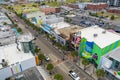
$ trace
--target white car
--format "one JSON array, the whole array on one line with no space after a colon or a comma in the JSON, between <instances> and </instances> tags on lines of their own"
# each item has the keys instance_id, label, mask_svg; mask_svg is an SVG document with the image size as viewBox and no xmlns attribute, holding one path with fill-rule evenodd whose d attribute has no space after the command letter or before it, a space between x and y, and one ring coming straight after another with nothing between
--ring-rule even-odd
<instances>
[{"instance_id":1,"label":"white car","mask_svg":"<svg viewBox=\"0 0 120 80\"><path fill-rule=\"evenodd\" d=\"M50 59L47 55L45 59L46 61L50 61Z\"/></svg>"},{"instance_id":2,"label":"white car","mask_svg":"<svg viewBox=\"0 0 120 80\"><path fill-rule=\"evenodd\" d=\"M71 70L70 72L69 70L69 76L70 76L75 80L80 80L80 78L76 73Z\"/></svg>"}]
</instances>

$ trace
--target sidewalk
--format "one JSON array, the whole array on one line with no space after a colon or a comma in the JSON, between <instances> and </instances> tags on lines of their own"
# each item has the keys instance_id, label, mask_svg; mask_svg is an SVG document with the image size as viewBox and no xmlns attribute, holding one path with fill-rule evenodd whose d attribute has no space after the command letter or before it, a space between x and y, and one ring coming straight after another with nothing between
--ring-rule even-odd
<instances>
[{"instance_id":1,"label":"sidewalk","mask_svg":"<svg viewBox=\"0 0 120 80\"><path fill-rule=\"evenodd\" d=\"M36 67L41 74L44 79L45 80L52 80L51 77L42 66L36 66Z\"/></svg>"},{"instance_id":2,"label":"sidewalk","mask_svg":"<svg viewBox=\"0 0 120 80\"><path fill-rule=\"evenodd\" d=\"M87 73L88 74L94 78L95 80L99 80L98 79L96 75L96 69L93 64L89 64L86 68L85 71L84 69L84 65L82 65L82 58L80 61L80 65L77 61L76 65L82 69ZM101 80L108 80L110 80L105 77Z\"/></svg>"}]
</instances>

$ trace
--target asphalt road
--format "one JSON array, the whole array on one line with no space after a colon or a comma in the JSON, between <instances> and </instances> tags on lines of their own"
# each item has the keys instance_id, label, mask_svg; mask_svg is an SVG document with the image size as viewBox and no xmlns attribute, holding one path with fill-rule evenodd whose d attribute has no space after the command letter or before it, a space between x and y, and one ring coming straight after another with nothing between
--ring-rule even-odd
<instances>
[{"instance_id":1,"label":"asphalt road","mask_svg":"<svg viewBox=\"0 0 120 80\"><path fill-rule=\"evenodd\" d=\"M44 36L40 35L39 36L35 42L35 44L39 46L44 54L47 55L51 56L52 59L53 57L53 61L55 61L59 59L60 60L64 59L63 58L63 54L61 53L60 53L59 49L57 49L51 44L50 43ZM66 63L67 60L63 61L61 61L61 63L57 65L56 64L55 70L57 70L57 72L63 74L64 76L64 80L72 80L68 75L68 71L72 69L73 69L73 67L69 67L71 66ZM72 66L73 64L75 69L73 70L77 73L78 73L82 80L87 80L85 79L83 78L87 78L89 80L95 80L93 79L92 78L92 77L84 72L83 70L77 67L74 63L69 60L68 61ZM17 24L21 26L18 26L22 28L24 32L29 32L30 31L34 36L34 32L35 33L37 32L35 31L31 28L25 28L25 26L30 27L26 25L23 20L22 20L13 14L10 15L14 15L14 19L15 18L19 21L16 23L19 23ZM80 73L82 74L79 74Z\"/></svg>"}]
</instances>

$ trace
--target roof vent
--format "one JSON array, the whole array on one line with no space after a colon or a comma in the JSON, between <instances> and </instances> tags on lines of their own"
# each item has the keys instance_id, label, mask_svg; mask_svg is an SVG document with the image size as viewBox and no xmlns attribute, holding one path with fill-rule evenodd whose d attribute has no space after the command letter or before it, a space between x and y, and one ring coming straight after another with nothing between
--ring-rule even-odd
<instances>
[{"instance_id":1,"label":"roof vent","mask_svg":"<svg viewBox=\"0 0 120 80\"><path fill-rule=\"evenodd\" d=\"M107 33L106 32L106 30L102 31L103 34Z\"/></svg>"},{"instance_id":2,"label":"roof vent","mask_svg":"<svg viewBox=\"0 0 120 80\"><path fill-rule=\"evenodd\" d=\"M95 37L96 37L99 35L97 34L92 35Z\"/></svg>"},{"instance_id":3,"label":"roof vent","mask_svg":"<svg viewBox=\"0 0 120 80\"><path fill-rule=\"evenodd\" d=\"M2 66L5 67L8 65L6 61L4 60L6 59L2 59Z\"/></svg>"}]
</instances>

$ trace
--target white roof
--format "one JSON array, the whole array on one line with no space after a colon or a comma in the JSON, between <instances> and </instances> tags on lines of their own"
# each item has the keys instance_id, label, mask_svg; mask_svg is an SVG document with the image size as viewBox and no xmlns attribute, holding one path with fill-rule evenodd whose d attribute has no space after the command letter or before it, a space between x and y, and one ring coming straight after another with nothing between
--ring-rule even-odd
<instances>
[{"instance_id":1,"label":"white roof","mask_svg":"<svg viewBox=\"0 0 120 80\"><path fill-rule=\"evenodd\" d=\"M17 44L16 43L9 45L0 47L0 64L2 61L2 59L6 59L4 60L7 61L8 65L14 64L18 62L19 62L32 58L33 56L31 52L27 53L24 53L20 44L19 43L19 47L21 51L20 52L17 48Z\"/></svg>"},{"instance_id":2,"label":"white roof","mask_svg":"<svg viewBox=\"0 0 120 80\"><path fill-rule=\"evenodd\" d=\"M66 28L64 27L69 27L70 25L70 24L63 22L58 22L60 23L55 23L50 25L51 27L52 25L52 27L57 34L60 34L58 30L59 29Z\"/></svg>"},{"instance_id":3,"label":"white roof","mask_svg":"<svg viewBox=\"0 0 120 80\"><path fill-rule=\"evenodd\" d=\"M100 48L103 48L119 40L120 40L120 36L111 32L107 31L106 32L107 33L101 33L104 31L106 31L105 30L97 26L93 26L91 27L85 28L81 30L81 36L87 39L87 41L92 41L96 43ZM96 38L95 36L94 38L94 34L97 34Z\"/></svg>"},{"instance_id":4,"label":"white roof","mask_svg":"<svg viewBox=\"0 0 120 80\"><path fill-rule=\"evenodd\" d=\"M36 17L45 16L45 13L39 11L35 11L37 12L26 13L27 18L31 18Z\"/></svg>"},{"instance_id":5,"label":"white roof","mask_svg":"<svg viewBox=\"0 0 120 80\"><path fill-rule=\"evenodd\" d=\"M34 35L33 37L31 33L29 33L22 35L18 36L18 38L17 38L19 42L28 42L34 39Z\"/></svg>"},{"instance_id":6,"label":"white roof","mask_svg":"<svg viewBox=\"0 0 120 80\"><path fill-rule=\"evenodd\" d=\"M12 29L4 30L3 31L2 30L0 31L0 45L7 45L15 42L15 39L16 39L16 33ZM3 27L4 28L4 27ZM1 28L0 29L1 29Z\"/></svg>"},{"instance_id":7,"label":"white roof","mask_svg":"<svg viewBox=\"0 0 120 80\"><path fill-rule=\"evenodd\" d=\"M108 56L120 62L120 47L117 48L112 51L108 53Z\"/></svg>"},{"instance_id":8,"label":"white roof","mask_svg":"<svg viewBox=\"0 0 120 80\"><path fill-rule=\"evenodd\" d=\"M51 28L57 29L66 28L64 27L69 27L70 25L70 24L63 22L58 22L60 23L56 23L49 25L53 27Z\"/></svg>"},{"instance_id":9,"label":"white roof","mask_svg":"<svg viewBox=\"0 0 120 80\"><path fill-rule=\"evenodd\" d=\"M98 2L100 3L89 3L87 4L97 5L106 4L108 3L104 3L100 2L102 3Z\"/></svg>"},{"instance_id":10,"label":"white roof","mask_svg":"<svg viewBox=\"0 0 120 80\"><path fill-rule=\"evenodd\" d=\"M5 14L0 12L0 24L3 24L5 22L8 24L13 24L11 22Z\"/></svg>"},{"instance_id":11,"label":"white roof","mask_svg":"<svg viewBox=\"0 0 120 80\"><path fill-rule=\"evenodd\" d=\"M73 10L73 8L66 6L61 6L61 8L68 11Z\"/></svg>"}]
</instances>

